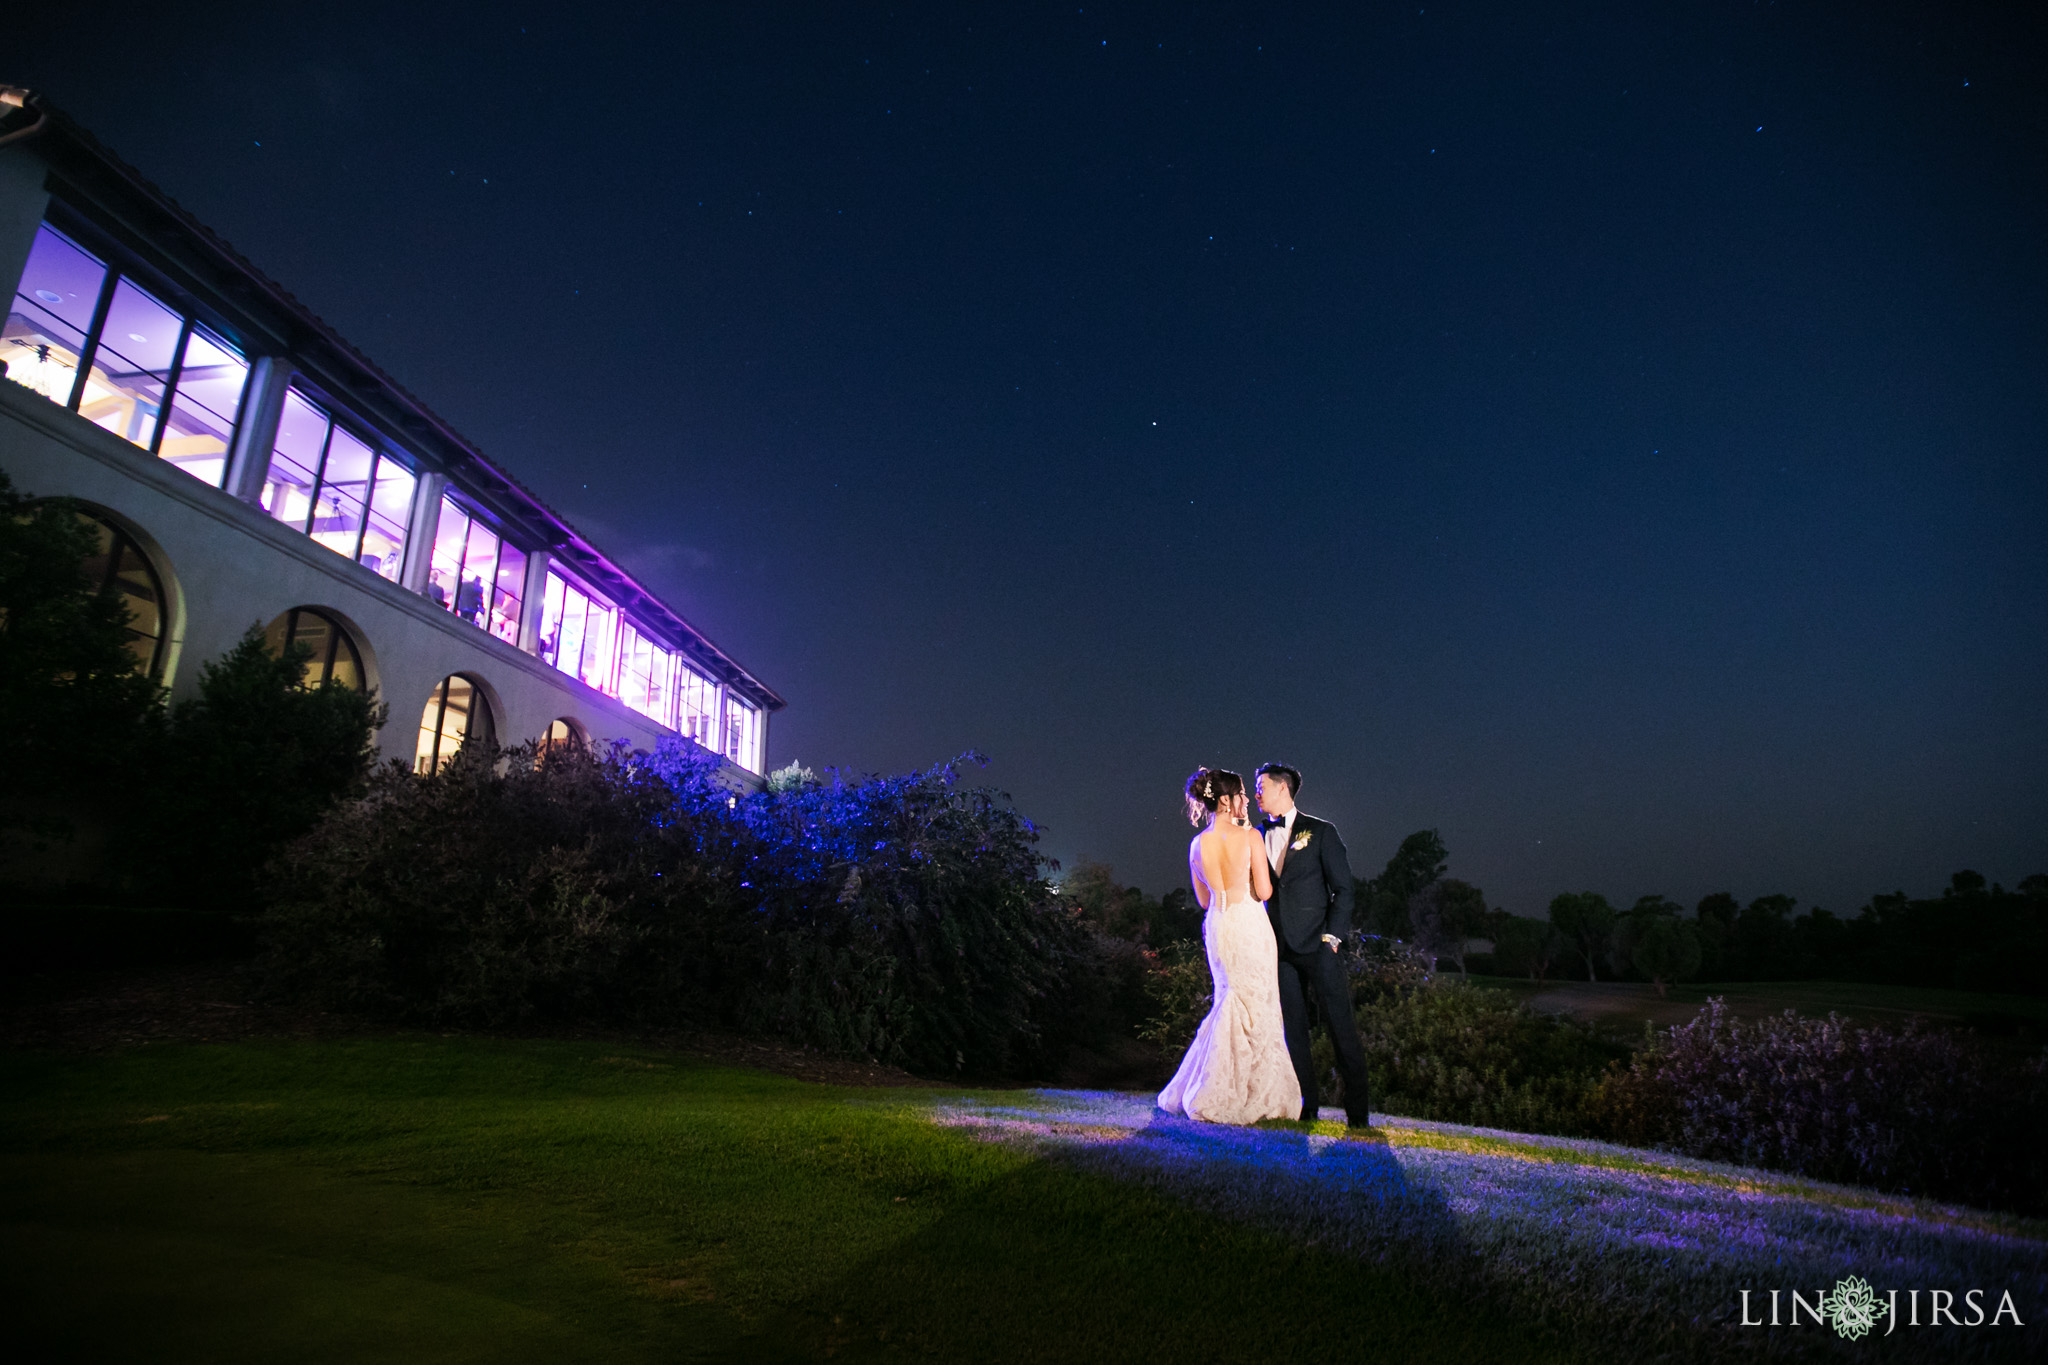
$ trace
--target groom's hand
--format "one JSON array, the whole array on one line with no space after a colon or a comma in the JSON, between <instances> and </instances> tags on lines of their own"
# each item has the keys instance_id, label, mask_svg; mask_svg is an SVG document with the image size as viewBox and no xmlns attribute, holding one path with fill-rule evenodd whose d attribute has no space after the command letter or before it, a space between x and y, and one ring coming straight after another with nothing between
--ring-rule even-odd
<instances>
[{"instance_id":1,"label":"groom's hand","mask_svg":"<svg viewBox=\"0 0 2048 1365\"><path fill-rule=\"evenodd\" d=\"M1334 954L1340 950L1341 941L1338 936L1329 934L1324 934L1320 936L1330 949Z\"/></svg>"}]
</instances>

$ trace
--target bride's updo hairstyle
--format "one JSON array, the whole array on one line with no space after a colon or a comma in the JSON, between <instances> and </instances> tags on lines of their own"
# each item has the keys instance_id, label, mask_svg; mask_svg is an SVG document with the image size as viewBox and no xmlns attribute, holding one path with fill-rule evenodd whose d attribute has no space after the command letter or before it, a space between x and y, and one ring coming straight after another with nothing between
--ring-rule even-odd
<instances>
[{"instance_id":1,"label":"bride's updo hairstyle","mask_svg":"<svg viewBox=\"0 0 2048 1365\"><path fill-rule=\"evenodd\" d=\"M1245 789L1242 778L1234 772L1203 767L1196 770L1188 779L1185 788L1186 813L1191 824L1199 827L1209 815L1214 813L1224 799L1244 795Z\"/></svg>"}]
</instances>

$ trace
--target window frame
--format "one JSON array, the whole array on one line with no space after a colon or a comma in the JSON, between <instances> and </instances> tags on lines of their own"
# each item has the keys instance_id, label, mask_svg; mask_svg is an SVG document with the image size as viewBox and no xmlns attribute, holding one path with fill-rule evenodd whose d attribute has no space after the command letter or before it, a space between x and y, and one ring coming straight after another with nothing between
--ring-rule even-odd
<instances>
[{"instance_id":1,"label":"window frame","mask_svg":"<svg viewBox=\"0 0 2048 1365\"><path fill-rule=\"evenodd\" d=\"M245 334L193 290L178 283L169 270L156 265L69 200L53 192L36 227L51 229L76 249L98 260L106 270L82 343L71 389L62 407L78 416L93 365L105 340L106 323L121 280L178 314L181 325L148 443L121 440L159 459L185 365L185 352L195 330L203 329L217 344L239 356L247 367L233 414L216 414L229 420L221 481L208 486L224 488L229 478L235 445L253 409L255 364L265 353L249 346ZM9 304L23 282L17 277L8 296Z\"/></svg>"}]
</instances>

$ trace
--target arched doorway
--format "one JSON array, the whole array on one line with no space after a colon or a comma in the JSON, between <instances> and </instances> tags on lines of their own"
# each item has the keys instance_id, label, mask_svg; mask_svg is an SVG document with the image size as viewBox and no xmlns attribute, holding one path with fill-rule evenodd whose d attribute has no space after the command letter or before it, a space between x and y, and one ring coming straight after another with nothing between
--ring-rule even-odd
<instances>
[{"instance_id":1,"label":"arched doorway","mask_svg":"<svg viewBox=\"0 0 2048 1365\"><path fill-rule=\"evenodd\" d=\"M427 774L437 772L472 738L494 743L496 736L495 718L482 688L472 679L462 674L450 674L437 685L424 707L416 759L416 773Z\"/></svg>"},{"instance_id":2,"label":"arched doorway","mask_svg":"<svg viewBox=\"0 0 2048 1365\"><path fill-rule=\"evenodd\" d=\"M86 510L77 512L78 520L96 535L96 547L80 565L83 574L94 591L113 591L128 608L128 647L136 658L138 670L155 679L161 679L167 635L168 600L161 575L133 537L110 521Z\"/></svg>"},{"instance_id":3,"label":"arched doorway","mask_svg":"<svg viewBox=\"0 0 2048 1365\"><path fill-rule=\"evenodd\" d=\"M351 632L335 617L317 608L303 606L292 608L271 622L266 633L266 643L272 653L281 656L289 645L299 644L311 649L312 656L306 663L302 677L303 685L312 688L331 680L358 691L366 690L367 682L361 651Z\"/></svg>"}]
</instances>

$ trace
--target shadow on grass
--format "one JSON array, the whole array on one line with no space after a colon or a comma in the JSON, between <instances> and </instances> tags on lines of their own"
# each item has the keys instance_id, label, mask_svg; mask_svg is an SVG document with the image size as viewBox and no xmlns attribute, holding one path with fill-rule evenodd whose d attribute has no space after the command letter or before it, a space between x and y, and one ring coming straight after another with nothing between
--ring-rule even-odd
<instances>
[{"instance_id":1,"label":"shadow on grass","mask_svg":"<svg viewBox=\"0 0 2048 1365\"><path fill-rule=\"evenodd\" d=\"M1578 1358L1460 1294L1455 1271L1438 1283L1407 1253L1425 1245L1454 1260L1460 1257L1456 1225L1441 1195L1410 1184L1382 1138L1333 1138L1302 1125L1231 1129L1157 1114L1139 1130L1087 1124L1084 1114L1051 1135L1058 1145L1039 1160L958 1200L944 1218L856 1267L759 1339L772 1352L851 1359L920 1355L993 1361L1166 1361L1307 1358L1319 1361L1546 1361ZM1000 1109L989 1109L982 1136L1006 1141ZM1385 1257L1398 1240L1403 1256Z\"/></svg>"}]
</instances>

